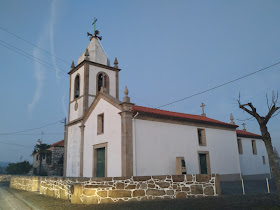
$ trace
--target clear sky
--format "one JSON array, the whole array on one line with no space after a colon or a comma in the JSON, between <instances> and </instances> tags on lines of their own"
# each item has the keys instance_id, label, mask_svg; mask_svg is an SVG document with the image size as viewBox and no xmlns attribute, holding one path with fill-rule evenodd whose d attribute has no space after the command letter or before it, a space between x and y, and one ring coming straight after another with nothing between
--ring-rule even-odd
<instances>
[{"instance_id":1,"label":"clear sky","mask_svg":"<svg viewBox=\"0 0 280 210\"><path fill-rule=\"evenodd\" d=\"M133 102L139 105L156 107L191 95L250 73L267 66L280 61L280 1L237 0L233 1L142 0L136 1L125 0L77 1L0 0L0 53L1 73L0 82L1 86L0 121L0 161L14 162L22 160L30 160L33 147L39 138L43 138L43 142L51 144L63 139L64 126L59 121L68 115L69 76L65 72L69 71L72 60L76 62L89 43L86 32L93 32L92 20L97 17L97 28L103 37L102 44L112 63L117 56L121 70L120 75L120 96L123 97L123 88L127 85ZM206 105L205 110L208 117L226 122L230 121L230 112L235 118L235 122L242 127L243 120L251 117L239 109L236 101L240 91L242 103L251 102L257 107L257 111L263 115L267 113L266 94L270 96L273 90L279 91L280 65L220 88L162 108L169 110L194 114L201 114L200 106L203 101ZM275 146L280 152L280 115L273 117L268 125ZM261 134L255 120L245 121L248 131ZM6 30L57 56L53 57L43 51L6 32ZM3 134L40 127L42 128L11 135ZM42 59L36 61L30 55ZM19 54L13 51L23 50Z\"/></svg>"}]
</instances>

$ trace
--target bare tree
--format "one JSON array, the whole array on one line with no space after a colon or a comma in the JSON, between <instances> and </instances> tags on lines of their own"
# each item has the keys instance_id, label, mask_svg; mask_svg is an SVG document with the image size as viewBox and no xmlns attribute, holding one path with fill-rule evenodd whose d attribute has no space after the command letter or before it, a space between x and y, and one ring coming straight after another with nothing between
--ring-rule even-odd
<instances>
[{"instance_id":1,"label":"bare tree","mask_svg":"<svg viewBox=\"0 0 280 210\"><path fill-rule=\"evenodd\" d=\"M239 107L248 113L256 119L260 127L261 135L262 133L262 138L265 144L266 149L268 154L269 162L272 172L272 173L274 177L278 195L280 195L280 172L277 163L276 157L274 152L273 149L271 141L271 137L267 127L267 124L272 117L276 116L280 112L276 112L280 109L279 105L277 108L278 100L278 91L276 94L272 91L272 99L270 104L269 102L267 94L266 97L268 109L268 112L266 116L260 116L257 112L256 108L254 107L252 103L242 104L241 105L240 99L240 95L239 97L238 104L239 102Z\"/></svg>"}]
</instances>

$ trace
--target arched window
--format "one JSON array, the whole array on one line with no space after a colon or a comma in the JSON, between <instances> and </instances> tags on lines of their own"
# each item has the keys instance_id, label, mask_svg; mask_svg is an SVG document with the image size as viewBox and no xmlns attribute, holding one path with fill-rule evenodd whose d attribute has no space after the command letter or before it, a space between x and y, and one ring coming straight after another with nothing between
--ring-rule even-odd
<instances>
[{"instance_id":1,"label":"arched window","mask_svg":"<svg viewBox=\"0 0 280 210\"><path fill-rule=\"evenodd\" d=\"M109 88L109 77L107 76L108 75L102 72L100 72L97 76L97 88L98 92L100 91L102 86L106 88L104 88L105 92L109 93L108 92Z\"/></svg>"},{"instance_id":2,"label":"arched window","mask_svg":"<svg viewBox=\"0 0 280 210\"><path fill-rule=\"evenodd\" d=\"M74 98L78 98L80 94L80 90L79 92L80 88L80 79L78 74L75 79L74 88Z\"/></svg>"}]
</instances>

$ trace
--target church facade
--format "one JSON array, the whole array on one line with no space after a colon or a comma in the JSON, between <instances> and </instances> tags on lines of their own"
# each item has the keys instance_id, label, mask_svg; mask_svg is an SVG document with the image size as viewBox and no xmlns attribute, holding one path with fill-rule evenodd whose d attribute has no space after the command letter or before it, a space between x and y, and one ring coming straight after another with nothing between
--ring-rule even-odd
<instances>
[{"instance_id":1,"label":"church facade","mask_svg":"<svg viewBox=\"0 0 280 210\"><path fill-rule=\"evenodd\" d=\"M126 87L124 92L125 96L121 101L119 97L119 70L117 58L115 59L114 66L110 66L109 60L96 35L91 37L89 45L79 58L76 66L72 64L70 73L69 104L69 111L68 122L66 126L65 145L64 175L68 177L117 177L178 174L176 159L180 159L188 174L221 174L221 180L239 180L242 175L264 177L269 176L268 158L262 141L254 134L258 144L259 155L263 158L253 158L256 154L251 153L247 147L252 137L245 131L240 131L243 136L238 139L237 124L223 122L203 116L173 112L138 106L131 102ZM246 147L246 155L240 153L240 140L244 145L244 153ZM262 164L264 156L267 163L266 167L257 167ZM247 168L249 164L257 165L254 170Z\"/></svg>"}]
</instances>

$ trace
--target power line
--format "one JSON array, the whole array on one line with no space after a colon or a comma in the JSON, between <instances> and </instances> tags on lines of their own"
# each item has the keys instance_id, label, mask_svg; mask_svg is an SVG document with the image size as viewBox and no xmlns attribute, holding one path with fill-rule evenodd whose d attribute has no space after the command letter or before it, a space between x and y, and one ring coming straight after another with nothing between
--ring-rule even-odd
<instances>
[{"instance_id":1,"label":"power line","mask_svg":"<svg viewBox=\"0 0 280 210\"><path fill-rule=\"evenodd\" d=\"M4 142L0 142L0 144L4 144L17 146L28 147L35 147L33 146L24 145L18 144L8 143Z\"/></svg>"},{"instance_id":2,"label":"power line","mask_svg":"<svg viewBox=\"0 0 280 210\"><path fill-rule=\"evenodd\" d=\"M20 51L24 53L33 58L35 58L48 65L55 68L55 70L58 70L62 72L67 73L67 72L47 62L39 58L24 51L6 42L2 40L0 40L0 42L1 42Z\"/></svg>"},{"instance_id":3,"label":"power line","mask_svg":"<svg viewBox=\"0 0 280 210\"><path fill-rule=\"evenodd\" d=\"M164 107L166 106L177 103L184 100L188 99L201 94L208 92L221 87L237 81L250 76L260 72L268 69L275 66L280 64L280 62L278 62L273 64L258 70L243 76L238 78L222 84L216 86L211 88L197 93L181 99L165 104L155 108L159 108Z\"/></svg>"},{"instance_id":4,"label":"power line","mask_svg":"<svg viewBox=\"0 0 280 210\"><path fill-rule=\"evenodd\" d=\"M52 56L65 63L68 65L69 65L69 62L68 62L63 59L62 59L51 53L46 50L43 49L30 42L15 34L0 26L0 29L12 35L25 42L39 49Z\"/></svg>"},{"instance_id":5,"label":"power line","mask_svg":"<svg viewBox=\"0 0 280 210\"><path fill-rule=\"evenodd\" d=\"M33 130L35 130L50 126L57 123L62 123L62 120L61 120L54 122L40 127L28 129L26 130L18 131L6 133L0 133L0 135L4 135L15 134L21 133ZM64 119L63 120L64 122Z\"/></svg>"},{"instance_id":6,"label":"power line","mask_svg":"<svg viewBox=\"0 0 280 210\"><path fill-rule=\"evenodd\" d=\"M54 69L37 60L33 59L34 58L31 58L35 56L30 57L22 53L11 48L0 43L0 45L1 45L19 54L21 54L21 55L34 61L41 64L42 65L46 66L46 67L51 69L52 70L56 72L56 69ZM66 78L67 76L63 74ZM67 72L62 71L65 73Z\"/></svg>"},{"instance_id":7,"label":"power line","mask_svg":"<svg viewBox=\"0 0 280 210\"><path fill-rule=\"evenodd\" d=\"M17 135L21 136L26 135L32 135L30 136L34 135L35 136L42 135L42 133L37 133L39 134L1 134L4 135ZM65 134L63 133L49 133L45 134L44 132L44 136L47 135L52 135Z\"/></svg>"}]
</instances>

